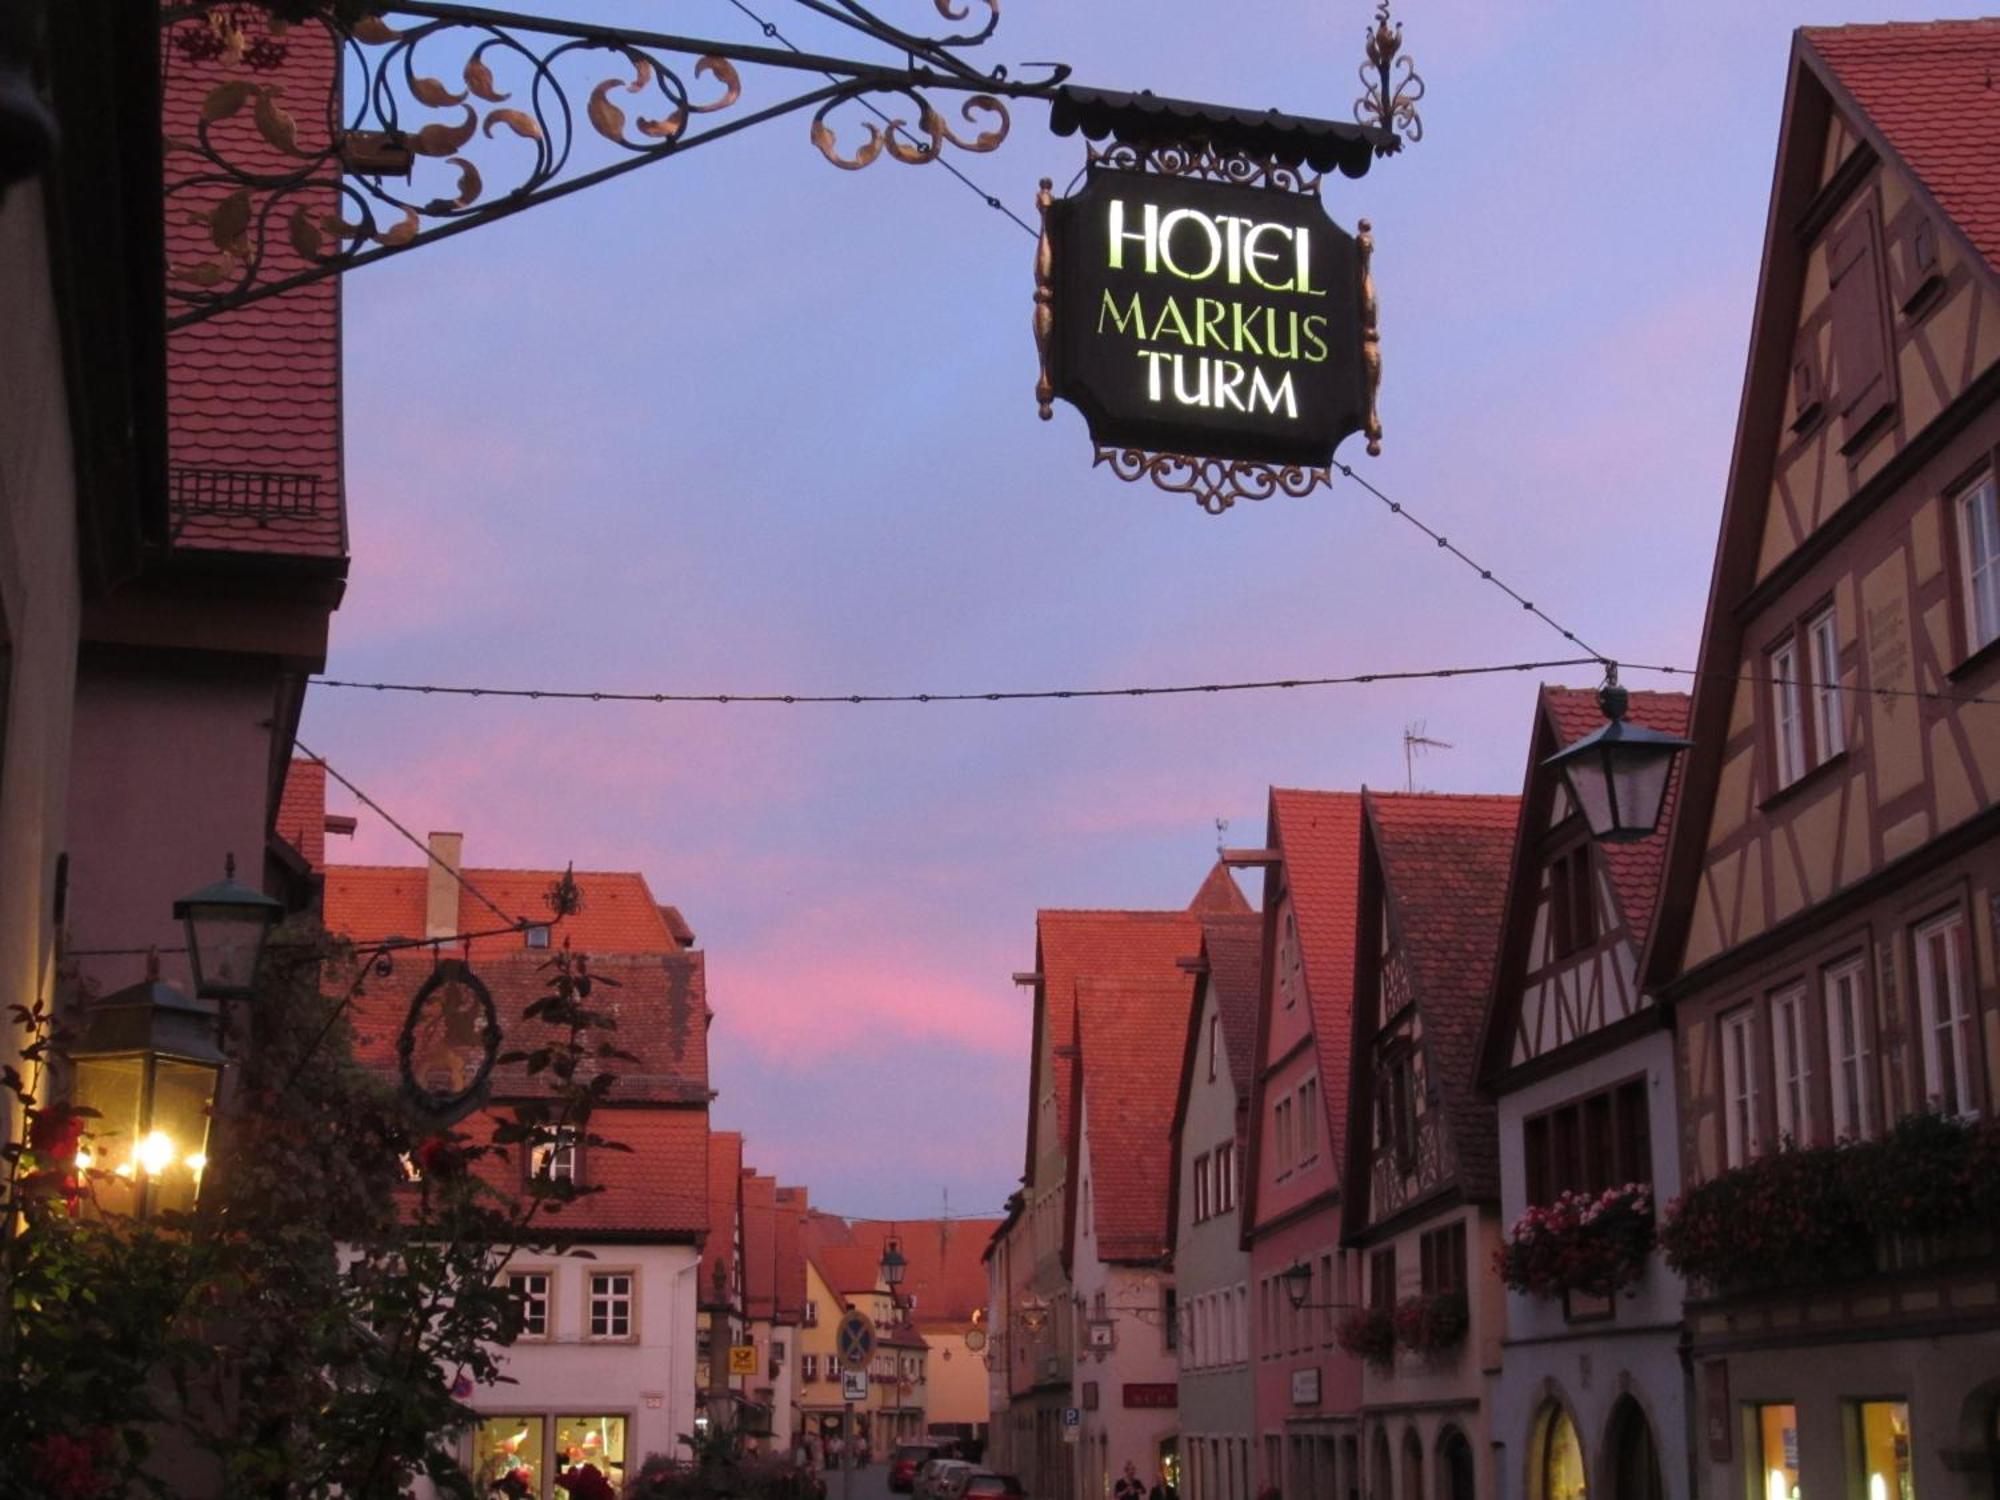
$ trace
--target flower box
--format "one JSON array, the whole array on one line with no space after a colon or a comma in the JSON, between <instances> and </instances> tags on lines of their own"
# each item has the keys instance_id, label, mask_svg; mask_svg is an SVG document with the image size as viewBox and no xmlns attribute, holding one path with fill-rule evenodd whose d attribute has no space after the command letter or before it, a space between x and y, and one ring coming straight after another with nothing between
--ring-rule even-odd
<instances>
[{"instance_id":1,"label":"flower box","mask_svg":"<svg viewBox=\"0 0 2000 1500\"><path fill-rule=\"evenodd\" d=\"M1467 1299L1463 1292L1441 1292L1406 1298L1396 1306L1392 1320L1396 1343L1414 1353L1434 1356L1458 1347L1464 1340L1469 1322Z\"/></svg>"},{"instance_id":2,"label":"flower box","mask_svg":"<svg viewBox=\"0 0 2000 1500\"><path fill-rule=\"evenodd\" d=\"M1343 1315L1336 1331L1336 1341L1343 1350L1373 1364L1385 1366L1392 1362L1396 1343L1396 1331L1392 1313L1386 1309L1374 1307L1353 1308Z\"/></svg>"},{"instance_id":3,"label":"flower box","mask_svg":"<svg viewBox=\"0 0 2000 1500\"><path fill-rule=\"evenodd\" d=\"M1576 1296L1598 1302L1633 1284L1642 1276L1656 1239L1653 1197L1648 1184L1629 1183L1596 1193L1566 1192L1550 1205L1530 1207L1515 1221L1494 1260L1502 1280L1511 1290L1546 1298Z\"/></svg>"}]
</instances>

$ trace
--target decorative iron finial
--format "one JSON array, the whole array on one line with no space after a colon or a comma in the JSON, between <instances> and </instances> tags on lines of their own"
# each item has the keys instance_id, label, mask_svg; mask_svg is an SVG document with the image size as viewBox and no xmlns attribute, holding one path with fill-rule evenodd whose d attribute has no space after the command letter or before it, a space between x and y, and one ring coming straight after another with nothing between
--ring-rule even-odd
<instances>
[{"instance_id":1,"label":"decorative iron finial","mask_svg":"<svg viewBox=\"0 0 2000 1500\"><path fill-rule=\"evenodd\" d=\"M1358 72L1365 91L1355 102L1354 112L1357 122L1378 127L1398 137L1397 145L1377 148L1380 155L1396 150L1402 141L1416 142L1422 140L1422 122L1415 105L1425 94L1425 85L1408 56L1401 56L1402 26L1390 21L1390 0L1377 0L1374 27L1365 34L1366 60ZM1395 70L1399 62L1402 70L1398 77Z\"/></svg>"}]
</instances>

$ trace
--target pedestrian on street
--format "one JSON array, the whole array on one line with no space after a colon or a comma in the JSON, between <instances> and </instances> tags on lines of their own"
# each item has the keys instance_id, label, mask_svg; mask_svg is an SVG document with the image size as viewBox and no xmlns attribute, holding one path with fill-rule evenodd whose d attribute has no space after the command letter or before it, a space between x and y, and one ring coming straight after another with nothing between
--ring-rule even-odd
<instances>
[{"instance_id":1,"label":"pedestrian on street","mask_svg":"<svg viewBox=\"0 0 2000 1500\"><path fill-rule=\"evenodd\" d=\"M1137 1474L1135 1462L1126 1461L1122 1475L1115 1484L1112 1491L1113 1500L1147 1500L1145 1487Z\"/></svg>"},{"instance_id":2,"label":"pedestrian on street","mask_svg":"<svg viewBox=\"0 0 2000 1500\"><path fill-rule=\"evenodd\" d=\"M1158 1474L1156 1482L1149 1493L1148 1500L1179 1500L1177 1489L1170 1480L1163 1468Z\"/></svg>"}]
</instances>

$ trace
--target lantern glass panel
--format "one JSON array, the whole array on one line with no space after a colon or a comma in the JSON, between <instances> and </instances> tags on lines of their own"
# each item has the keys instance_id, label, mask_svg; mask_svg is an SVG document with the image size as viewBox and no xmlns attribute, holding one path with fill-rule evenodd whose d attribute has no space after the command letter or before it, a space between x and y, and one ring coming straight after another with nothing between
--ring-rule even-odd
<instances>
[{"instance_id":1,"label":"lantern glass panel","mask_svg":"<svg viewBox=\"0 0 2000 1500\"><path fill-rule=\"evenodd\" d=\"M76 1106L97 1111L97 1117L86 1119L87 1146L97 1166L111 1168L130 1161L144 1111L145 1059L142 1054L102 1056L81 1056L74 1059L72 1097Z\"/></svg>"},{"instance_id":2,"label":"lantern glass panel","mask_svg":"<svg viewBox=\"0 0 2000 1500\"><path fill-rule=\"evenodd\" d=\"M257 965L267 929L265 912L222 903L199 903L189 907L186 922L198 993L233 997L251 993Z\"/></svg>"},{"instance_id":3,"label":"lantern glass panel","mask_svg":"<svg viewBox=\"0 0 2000 1500\"><path fill-rule=\"evenodd\" d=\"M1643 838L1655 831L1661 811L1675 754L1673 749L1649 749L1639 752L1636 747L1626 752L1620 772L1617 796L1621 827L1625 837Z\"/></svg>"},{"instance_id":4,"label":"lantern glass panel","mask_svg":"<svg viewBox=\"0 0 2000 1500\"><path fill-rule=\"evenodd\" d=\"M159 1209L185 1211L193 1207L206 1161L211 1111L217 1087L217 1070L207 1065L164 1056L155 1065L153 1103L146 1134L165 1137L167 1159L152 1172L153 1205Z\"/></svg>"},{"instance_id":5,"label":"lantern glass panel","mask_svg":"<svg viewBox=\"0 0 2000 1500\"><path fill-rule=\"evenodd\" d=\"M1612 799L1612 784L1609 757L1600 750L1597 754L1587 755L1565 763L1564 771L1571 793L1594 837L1601 838L1616 822Z\"/></svg>"}]
</instances>

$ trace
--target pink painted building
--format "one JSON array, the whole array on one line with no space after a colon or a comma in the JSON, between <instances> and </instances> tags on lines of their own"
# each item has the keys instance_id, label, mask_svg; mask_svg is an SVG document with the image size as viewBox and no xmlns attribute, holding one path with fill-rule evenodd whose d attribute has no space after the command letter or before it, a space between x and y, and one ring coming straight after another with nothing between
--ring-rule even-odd
<instances>
[{"instance_id":1,"label":"pink painted building","mask_svg":"<svg viewBox=\"0 0 2000 1500\"><path fill-rule=\"evenodd\" d=\"M1250 1266L1255 1429L1259 1485L1278 1485L1287 1496L1342 1497L1358 1494L1360 1370L1334 1340L1343 1305L1353 1300L1354 1271L1341 1249L1342 1165L1353 991L1361 800L1356 793L1273 789L1270 797L1266 848L1231 853L1231 863L1263 865L1263 982L1259 1005L1251 1126L1243 1215ZM1286 1273L1301 1265L1307 1273L1301 1307L1294 1307Z\"/></svg>"}]
</instances>

